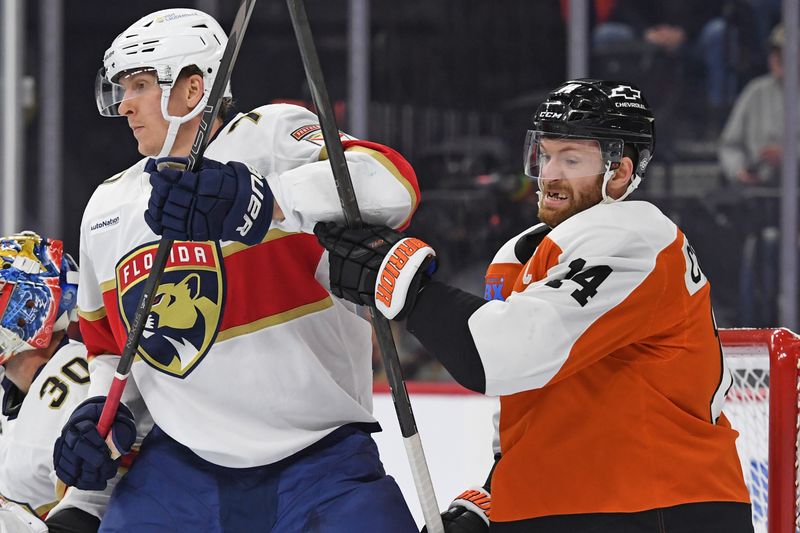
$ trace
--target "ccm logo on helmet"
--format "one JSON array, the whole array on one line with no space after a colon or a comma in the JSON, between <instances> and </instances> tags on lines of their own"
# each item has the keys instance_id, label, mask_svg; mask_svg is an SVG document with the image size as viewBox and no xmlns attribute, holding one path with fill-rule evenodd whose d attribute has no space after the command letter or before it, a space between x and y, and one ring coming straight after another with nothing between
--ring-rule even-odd
<instances>
[{"instance_id":1,"label":"ccm logo on helmet","mask_svg":"<svg viewBox=\"0 0 800 533\"><path fill-rule=\"evenodd\" d=\"M550 111L543 111L539 113L539 118L553 118L558 119L562 117L563 113Z\"/></svg>"},{"instance_id":2,"label":"ccm logo on helmet","mask_svg":"<svg viewBox=\"0 0 800 533\"><path fill-rule=\"evenodd\" d=\"M248 202L248 207L243 219L243 224L235 229L243 237L247 235L253 226L253 222L258 216L260 212L264 198L264 192L265 180L256 172L252 168L248 167L250 171L251 183L251 189L252 193Z\"/></svg>"},{"instance_id":3,"label":"ccm logo on helmet","mask_svg":"<svg viewBox=\"0 0 800 533\"><path fill-rule=\"evenodd\" d=\"M408 237L397 243L391 253L386 259L384 268L380 271L380 277L376 289L376 299L388 307L391 307L392 299L396 283L403 269L407 264L413 255L421 249L429 247L426 243L416 238Z\"/></svg>"}]
</instances>

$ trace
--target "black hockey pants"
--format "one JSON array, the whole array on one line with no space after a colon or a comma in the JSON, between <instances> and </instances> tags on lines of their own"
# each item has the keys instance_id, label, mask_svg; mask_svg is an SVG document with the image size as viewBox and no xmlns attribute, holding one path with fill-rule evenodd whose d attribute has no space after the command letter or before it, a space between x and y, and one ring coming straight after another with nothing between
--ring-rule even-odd
<instances>
[{"instance_id":1,"label":"black hockey pants","mask_svg":"<svg viewBox=\"0 0 800 533\"><path fill-rule=\"evenodd\" d=\"M751 508L749 504L726 502L703 502L656 509L634 513L603 513L551 516L511 522L492 522L489 533L753 533L754 529L751 520Z\"/></svg>"}]
</instances>

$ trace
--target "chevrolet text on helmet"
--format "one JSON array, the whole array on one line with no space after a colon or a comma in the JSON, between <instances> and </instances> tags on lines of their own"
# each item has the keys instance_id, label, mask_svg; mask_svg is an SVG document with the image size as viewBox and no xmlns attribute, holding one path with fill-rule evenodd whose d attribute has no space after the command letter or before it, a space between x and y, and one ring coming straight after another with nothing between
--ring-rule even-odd
<instances>
[{"instance_id":1,"label":"chevrolet text on helmet","mask_svg":"<svg viewBox=\"0 0 800 533\"><path fill-rule=\"evenodd\" d=\"M652 158L655 146L655 128L654 117L639 88L630 83L589 79L579 79L566 82L549 94L545 101L539 106L533 118L534 128L527 133L525 148L525 173L541 182L538 161L539 151L539 140L543 138L565 138L597 141L604 163L602 190L603 203L610 203L624 199L639 185L647 165ZM625 145L633 148L638 159L629 187L619 199L607 196L607 184L619 166Z\"/></svg>"},{"instance_id":2,"label":"chevrolet text on helmet","mask_svg":"<svg viewBox=\"0 0 800 533\"><path fill-rule=\"evenodd\" d=\"M54 332L66 329L70 322L77 321L77 291L79 274L77 264L68 254L64 253L61 241L42 238L34 232L28 231L0 238L0 365L17 353L49 346Z\"/></svg>"},{"instance_id":3,"label":"chevrolet text on helmet","mask_svg":"<svg viewBox=\"0 0 800 533\"><path fill-rule=\"evenodd\" d=\"M104 55L103 66L98 73L95 85L96 103L101 114L105 116L120 116L118 108L124 98L125 89L117 83L121 76L137 71L153 70L162 91L161 102L161 113L169 123L167 136L158 157L169 155L180 125L192 119L204 109L227 42L226 34L214 18L200 11L191 9L166 9L148 15L138 20L116 38ZM181 117L173 117L167 112L170 93L182 69L193 65L199 68L204 77L204 96L192 111ZM231 98L230 83L226 88L225 97Z\"/></svg>"}]
</instances>

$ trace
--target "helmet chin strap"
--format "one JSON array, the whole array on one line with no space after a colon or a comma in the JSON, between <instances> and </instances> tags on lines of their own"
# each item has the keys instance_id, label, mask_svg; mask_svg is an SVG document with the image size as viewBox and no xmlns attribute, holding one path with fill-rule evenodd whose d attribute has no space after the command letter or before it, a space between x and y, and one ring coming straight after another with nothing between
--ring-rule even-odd
<instances>
[{"instance_id":1,"label":"helmet chin strap","mask_svg":"<svg viewBox=\"0 0 800 533\"><path fill-rule=\"evenodd\" d=\"M536 192L538 198L537 199L537 204L540 204L542 200L543 196L543 179L540 175L537 179L538 189Z\"/></svg>"},{"instance_id":2,"label":"helmet chin strap","mask_svg":"<svg viewBox=\"0 0 800 533\"><path fill-rule=\"evenodd\" d=\"M196 117L205 107L210 93L210 89L204 90L203 96L196 106L188 113L181 117L175 117L170 115L168 111L168 105L171 92L171 87L162 88L161 107L162 116L169 122L168 130L163 144L160 151L156 157L156 159L169 156L177 136L180 126Z\"/></svg>"},{"instance_id":3,"label":"helmet chin strap","mask_svg":"<svg viewBox=\"0 0 800 533\"><path fill-rule=\"evenodd\" d=\"M613 203L621 201L631 194L638 186L641 181L641 177L635 174L633 175L630 183L626 191L618 198L613 198L607 195L607 185L611 178L615 175L616 171L611 169L612 162L607 160L601 188L602 199L600 203L607 204Z\"/></svg>"}]
</instances>

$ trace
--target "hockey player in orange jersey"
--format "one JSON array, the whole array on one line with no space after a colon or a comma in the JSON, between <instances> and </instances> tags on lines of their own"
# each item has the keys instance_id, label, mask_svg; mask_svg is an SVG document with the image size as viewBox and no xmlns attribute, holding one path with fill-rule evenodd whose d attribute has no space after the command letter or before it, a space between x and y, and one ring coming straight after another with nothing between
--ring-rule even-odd
<instances>
[{"instance_id":1,"label":"hockey player in orange jersey","mask_svg":"<svg viewBox=\"0 0 800 533\"><path fill-rule=\"evenodd\" d=\"M538 108L525 145L525 172L539 183L539 224L520 233L499 250L487 271L485 300L431 279L435 253L427 244L382 226L350 231L333 223L317 224L316 234L331 255L331 283L334 293L351 301L376 307L389 319L407 318L407 327L463 386L501 398L498 460L486 486L465 493L442 515L448 532L628 532L736 533L753 531L749 500L735 446L736 433L720 409L732 379L724 363L711 306L709 283L685 234L648 201L624 201L640 182L655 147L654 118L640 90L631 84L583 79L564 83Z\"/></svg>"}]
</instances>

